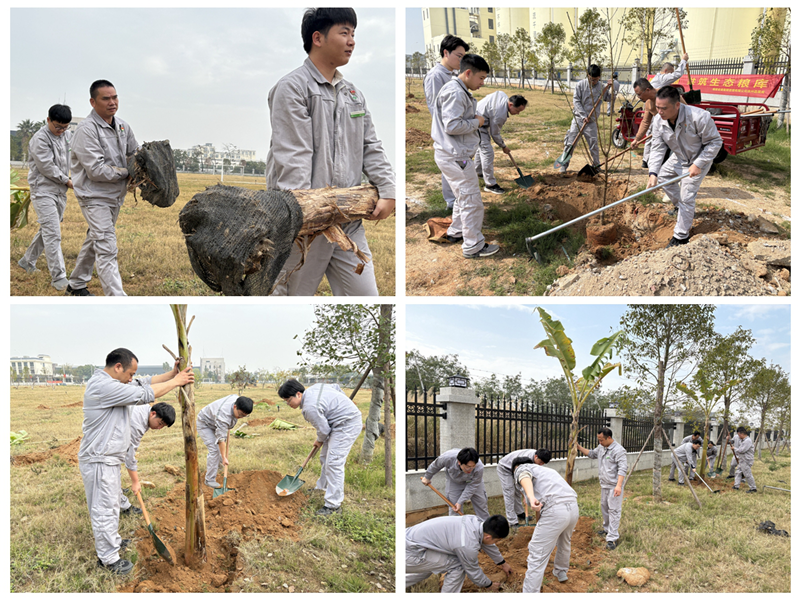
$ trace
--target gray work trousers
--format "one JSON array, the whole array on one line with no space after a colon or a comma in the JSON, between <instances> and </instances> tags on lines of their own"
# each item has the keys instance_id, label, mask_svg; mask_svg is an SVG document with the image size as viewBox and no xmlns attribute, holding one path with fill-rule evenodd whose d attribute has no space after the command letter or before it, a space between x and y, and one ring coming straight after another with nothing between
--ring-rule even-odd
<instances>
[{"instance_id":1,"label":"gray work trousers","mask_svg":"<svg viewBox=\"0 0 800 600\"><path fill-rule=\"evenodd\" d=\"M737 460L734 455L734 457L732 457L729 471L729 475L734 476L736 471L736 466L738 465L738 461Z\"/></svg>"},{"instance_id":2,"label":"gray work trousers","mask_svg":"<svg viewBox=\"0 0 800 600\"><path fill-rule=\"evenodd\" d=\"M464 237L461 248L464 255L476 254L485 246L485 239L481 231L483 223L484 207L481 197L478 179L473 160L469 159L456 160L443 154L437 152L434 156L436 162L455 194L455 202L452 215L452 223L448 229L447 234L454 237Z\"/></svg>"},{"instance_id":3,"label":"gray work trousers","mask_svg":"<svg viewBox=\"0 0 800 600\"><path fill-rule=\"evenodd\" d=\"M75 290L85 288L91 279L95 265L103 291L106 296L127 296L123 290L117 259L118 254L115 226L122 203L115 205L105 201L94 201L90 199L79 199L80 207L88 226L87 234L76 260L75 266L69 279L70 286Z\"/></svg>"},{"instance_id":4,"label":"gray work trousers","mask_svg":"<svg viewBox=\"0 0 800 600\"><path fill-rule=\"evenodd\" d=\"M596 121L590 121L584 128L582 134L587 141L594 166L600 165L598 137L598 129ZM570 127L564 139L564 146L565 150L575 142L579 131L582 125L577 119L573 119ZM565 166L569 165L568 161Z\"/></svg>"},{"instance_id":5,"label":"gray work trousers","mask_svg":"<svg viewBox=\"0 0 800 600\"><path fill-rule=\"evenodd\" d=\"M494 175L494 161L495 153L491 136L485 132L479 130L480 142L477 154L476 169L482 176L486 186L492 186L498 184Z\"/></svg>"},{"instance_id":6,"label":"gray work trousers","mask_svg":"<svg viewBox=\"0 0 800 600\"><path fill-rule=\"evenodd\" d=\"M736 469L734 486L739 487L743 479L746 481L750 489L756 489L756 484L751 471L752 464L744 463L739 463Z\"/></svg>"},{"instance_id":7,"label":"gray work trousers","mask_svg":"<svg viewBox=\"0 0 800 600\"><path fill-rule=\"evenodd\" d=\"M34 268L40 255L44 252L51 277L51 282L55 283L66 279L66 270L61 245L61 225L66 204L66 194L31 194L31 204L36 212L39 228L23 257L21 262Z\"/></svg>"},{"instance_id":8,"label":"gray work trousers","mask_svg":"<svg viewBox=\"0 0 800 600\"><path fill-rule=\"evenodd\" d=\"M685 483L685 478L683 474L683 469L684 469L689 476L689 480L694 480L694 476L691 465L685 461L680 467L673 456L670 470L670 474L669 478L674 480L674 475L677 470L678 474L678 479L679 483ZM684 467L681 470L681 466Z\"/></svg>"},{"instance_id":9,"label":"gray work trousers","mask_svg":"<svg viewBox=\"0 0 800 600\"><path fill-rule=\"evenodd\" d=\"M472 504L475 515L483 521L488 520L490 516L488 510L488 498L485 489L482 485L477 493L468 499ZM462 482L454 482L447 478L445 495L450 501L454 505L458 502L465 488L469 484ZM448 516L459 516L451 507L448 512ZM464 511L462 506L461 510Z\"/></svg>"},{"instance_id":10,"label":"gray work trousers","mask_svg":"<svg viewBox=\"0 0 800 600\"><path fill-rule=\"evenodd\" d=\"M517 515L524 513L524 508L520 495L515 488L513 476L510 470L498 465L496 472L501 483L505 508L506 517L510 526L517 525L518 521Z\"/></svg>"},{"instance_id":11,"label":"gray work trousers","mask_svg":"<svg viewBox=\"0 0 800 600\"><path fill-rule=\"evenodd\" d=\"M453 208L455 200L455 195L443 173L442 173L441 177L443 198L448 208L451 209Z\"/></svg>"},{"instance_id":12,"label":"gray work trousers","mask_svg":"<svg viewBox=\"0 0 800 600\"><path fill-rule=\"evenodd\" d=\"M647 140L644 144L643 155L643 161L648 162L650 153L651 144L651 140ZM652 124L648 129L645 137L650 136L652 129Z\"/></svg>"},{"instance_id":13,"label":"gray work trousers","mask_svg":"<svg viewBox=\"0 0 800 600\"><path fill-rule=\"evenodd\" d=\"M553 550L557 545L557 550L554 561L553 573L557 576L566 574L568 570L571 551L571 536L579 518L579 509L576 501L568 501L544 508L539 519L528 547L529 553L527 563L528 568L524 579L522 592L527 593L537 593L541 591L541 585L548 562Z\"/></svg>"},{"instance_id":14,"label":"gray work trousers","mask_svg":"<svg viewBox=\"0 0 800 600\"><path fill-rule=\"evenodd\" d=\"M126 510L132 506L132 505L129 498L125 495L125 493L120 490L120 509L122 510Z\"/></svg>"},{"instance_id":15,"label":"gray work trousers","mask_svg":"<svg viewBox=\"0 0 800 600\"><path fill-rule=\"evenodd\" d=\"M79 466L84 485L88 508L95 542L96 554L104 565L110 565L115 563L120 559L119 552L122 538L119 534L119 521L121 486L120 466L101 463L88 463L80 462Z\"/></svg>"},{"instance_id":16,"label":"gray work trousers","mask_svg":"<svg viewBox=\"0 0 800 600\"><path fill-rule=\"evenodd\" d=\"M411 553L406 555L406 589L426 579L433 574L446 573L441 590L442 593L460 593L465 577L465 572L459 559L454 555L427 549L421 554Z\"/></svg>"},{"instance_id":17,"label":"gray work trousers","mask_svg":"<svg viewBox=\"0 0 800 600\"><path fill-rule=\"evenodd\" d=\"M217 473L223 465L222 460L222 456L217 443L215 429L203 426L198 422L197 429L198 435L206 446L208 451L206 467L205 483L208 484L216 482Z\"/></svg>"},{"instance_id":18,"label":"gray work trousers","mask_svg":"<svg viewBox=\"0 0 800 600\"><path fill-rule=\"evenodd\" d=\"M358 220L344 225L342 229L365 255L370 258L360 275L354 271L362 261L353 252L343 250L335 243L329 242L324 235L317 236L308 248L304 264L299 270L292 272L302 260L302 252L296 243L292 246L291 253L277 279L278 283L273 292L272 296L311 296L315 295L323 277L327 277L333 296L378 296L374 265L362 222ZM286 278L289 273L288 283Z\"/></svg>"},{"instance_id":19,"label":"gray work trousers","mask_svg":"<svg viewBox=\"0 0 800 600\"><path fill-rule=\"evenodd\" d=\"M662 188L669 199L678 211L676 225L674 229L674 237L678 239L687 239L691 229L695 211L695 199L701 183L711 167L711 162L697 177L688 177L678 182ZM661 168L658 178L659 184L683 174L688 171L689 166L683 167L674 153Z\"/></svg>"},{"instance_id":20,"label":"gray work trousers","mask_svg":"<svg viewBox=\"0 0 800 600\"><path fill-rule=\"evenodd\" d=\"M336 508L342 504L344 497L345 463L351 449L362 430L361 416L355 416L351 419L335 425L331 428L330 434L321 447L319 453L321 468L321 474L314 489L325 490L325 506Z\"/></svg>"},{"instance_id":21,"label":"gray work trousers","mask_svg":"<svg viewBox=\"0 0 800 600\"><path fill-rule=\"evenodd\" d=\"M601 510L603 522L603 529L607 532L606 537L606 541L611 542L619 539L619 526L621 518L622 507L624 495L624 491L617 497L614 496L614 488L601 487Z\"/></svg>"}]
</instances>

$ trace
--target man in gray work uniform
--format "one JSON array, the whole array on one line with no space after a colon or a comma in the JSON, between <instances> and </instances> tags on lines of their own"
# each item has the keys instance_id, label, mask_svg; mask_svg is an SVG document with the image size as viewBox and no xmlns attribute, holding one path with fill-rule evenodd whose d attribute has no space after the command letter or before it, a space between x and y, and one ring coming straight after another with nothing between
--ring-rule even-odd
<instances>
[{"instance_id":1,"label":"man in gray work uniform","mask_svg":"<svg viewBox=\"0 0 800 600\"><path fill-rule=\"evenodd\" d=\"M104 368L96 370L86 385L83 404L84 417L82 438L78 457L91 521L99 567L105 568L116 574L127 574L134 568L131 562L120 558L119 553L124 543L118 532L120 508L120 470L131 444L131 407L135 405L147 405L177 387L195 382L191 366L183 371L173 371L157 376L133 379L138 367L138 358L129 350L120 347L108 354Z\"/></svg>"},{"instance_id":2,"label":"man in gray work uniform","mask_svg":"<svg viewBox=\"0 0 800 600\"><path fill-rule=\"evenodd\" d=\"M51 284L57 291L64 291L68 284L61 244L61 224L67 200L66 195L67 189L73 187L69 174L69 135L67 131L72 118L71 110L68 106L57 104L50 107L46 124L33 135L29 143L28 174L31 201L40 227L23 257L18 261L18 265L30 273L36 272L36 262L44 250L51 279Z\"/></svg>"},{"instance_id":3,"label":"man in gray work uniform","mask_svg":"<svg viewBox=\"0 0 800 600\"><path fill-rule=\"evenodd\" d=\"M495 544L508 535L509 527L504 517L496 515L485 520L473 515L434 518L406 529L406 589L426 579L433 574L445 574L441 593L460 593L466 574L477 587L499 592L500 582L494 582L485 575L478 562L478 554L482 550L509 575L512 571Z\"/></svg>"},{"instance_id":4,"label":"man in gray work uniform","mask_svg":"<svg viewBox=\"0 0 800 600\"><path fill-rule=\"evenodd\" d=\"M685 74L689 55L684 53L677 69L676 69L672 63L668 62L663 63L662 68L658 74L654 75L650 81L651 85L657 89L669 85L671 85L678 80Z\"/></svg>"},{"instance_id":5,"label":"man in gray work uniform","mask_svg":"<svg viewBox=\"0 0 800 600\"><path fill-rule=\"evenodd\" d=\"M494 174L494 150L492 144L493 139L506 155L510 155L510 150L507 146L500 132L510 115L516 115L521 113L527 105L528 101L522 95L514 95L509 98L503 91L497 91L488 95L477 103L477 113L485 117L486 121L478 130L480 141L476 163L476 170L479 176L484 178L484 190L496 194L501 194L506 191L497 184Z\"/></svg>"},{"instance_id":6,"label":"man in gray work uniform","mask_svg":"<svg viewBox=\"0 0 800 600\"><path fill-rule=\"evenodd\" d=\"M679 446L674 450L673 465L678 471L678 485L684 485L685 480L683 468L684 466L688 467L688 474L691 480L694 478L694 471L697 467L697 455L702 443L700 440L693 441L691 440Z\"/></svg>"},{"instance_id":7,"label":"man in gray work uniform","mask_svg":"<svg viewBox=\"0 0 800 600\"><path fill-rule=\"evenodd\" d=\"M286 190L357 186L361 184L363 173L378 190L379 200L370 220L386 219L395 208L395 176L375 131L371 116L362 93L342 76L337 68L348 63L355 47L354 35L357 23L356 12L349 8L312 8L305 11L301 27L304 48L308 55L303 65L285 76L270 90L268 100L272 133L266 168L267 188ZM359 274L361 260L351 251L346 251L320 234L307 248L303 266L294 272L303 259L303 252L296 242L278 278L273 295L313 296L325 275L335 296L378 296L373 263L362 221L356 220L343 226L343 231L370 260Z\"/></svg>"},{"instance_id":8,"label":"man in gray work uniform","mask_svg":"<svg viewBox=\"0 0 800 600\"><path fill-rule=\"evenodd\" d=\"M623 485L627 471L627 451L613 439L612 431L606 427L601 427L597 433L598 447L590 451L578 444L578 451L592 459L598 459L599 480L601 488L601 510L603 521L603 527L597 534L606 535L606 546L610 551L616 548L619 537L619 528L624 494Z\"/></svg>"},{"instance_id":9,"label":"man in gray work uniform","mask_svg":"<svg viewBox=\"0 0 800 600\"><path fill-rule=\"evenodd\" d=\"M90 87L90 103L93 110L78 126L73 136L70 156L75 194L88 228L86 237L77 257L75 267L70 276L66 294L77 296L92 296L87 288L95 265L105 296L127 296L123 290L117 259L118 252L115 225L127 191L127 158L137 150L138 144L129 125L116 116L119 104L117 93L112 83L106 80L97 80Z\"/></svg>"},{"instance_id":10,"label":"man in gray work uniform","mask_svg":"<svg viewBox=\"0 0 800 600\"><path fill-rule=\"evenodd\" d=\"M684 437L680 444L681 446L689 442L693 443L698 442L702 445L703 440L702 440L700 432L696 431L691 434L691 435ZM676 466L674 462L671 465L669 476L669 481L675 481L675 476ZM694 480L694 476L690 475L690 480ZM696 455L699 453L695 453Z\"/></svg>"},{"instance_id":11,"label":"man in gray work uniform","mask_svg":"<svg viewBox=\"0 0 800 600\"><path fill-rule=\"evenodd\" d=\"M514 460L521 457L530 458L534 464L541 465L547 464L551 459L551 452L543 448L538 449L522 449L511 452L502 457L498 463L496 472L502 486L506 517L511 527L518 525L519 521L525 517L520 493L518 493L513 476L512 465Z\"/></svg>"},{"instance_id":12,"label":"man in gray work uniform","mask_svg":"<svg viewBox=\"0 0 800 600\"><path fill-rule=\"evenodd\" d=\"M746 481L749 487L747 493L757 493L756 484L751 470L754 462L755 447L745 427L737 427L737 436L740 442L736 451L736 455L738 458L738 464L736 470L735 481L733 489L738 490L743 479Z\"/></svg>"},{"instance_id":13,"label":"man in gray work uniform","mask_svg":"<svg viewBox=\"0 0 800 600\"><path fill-rule=\"evenodd\" d=\"M229 431L235 426L239 419L251 414L254 405L250 398L232 394L219 399L205 406L197 415L197 429L198 435L206 446L208 451L204 484L215 489L223 487L216 480L219 468L228 464L228 452L227 443Z\"/></svg>"},{"instance_id":14,"label":"man in gray work uniform","mask_svg":"<svg viewBox=\"0 0 800 600\"><path fill-rule=\"evenodd\" d=\"M421 480L424 485L428 485L435 474L444 469L446 480L445 495L457 509L461 509L467 501L471 501L476 515L483 520L489 519L488 500L483 481L484 466L478 455L477 450L473 448L456 448L443 453L430 464ZM458 513L451 508L448 513L451 517Z\"/></svg>"},{"instance_id":15,"label":"man in gray work uniform","mask_svg":"<svg viewBox=\"0 0 800 600\"><path fill-rule=\"evenodd\" d=\"M588 144L594 168L599 168L600 163L598 139L597 110L592 111L599 102L602 94L603 100L608 100L610 96L604 92L604 84L600 83L601 70L599 66L592 64L587 71L587 77L579 81L576 85L573 96L573 108L574 116L569 129L564 139L564 146L565 150L574 144L579 132L585 123L582 134ZM560 166L560 172L565 173L569 165L569 160Z\"/></svg>"},{"instance_id":16,"label":"man in gray work uniform","mask_svg":"<svg viewBox=\"0 0 800 600\"><path fill-rule=\"evenodd\" d=\"M325 517L342 512L341 505L344 499L345 464L351 449L362 430L362 414L353 401L343 393L338 384L314 384L307 389L296 380L288 380L278 389L278 394L291 408L300 409L305 420L317 430L317 437L314 446L320 448L319 454L321 466L321 474L314 489L325 490L324 505L316 514Z\"/></svg>"},{"instance_id":17,"label":"man in gray work uniform","mask_svg":"<svg viewBox=\"0 0 800 600\"><path fill-rule=\"evenodd\" d=\"M440 45L440 53L441 59L426 75L423 82L423 87L428 108L432 116L434 115L437 95L443 86L457 76L460 68L461 59L469 51L469 45L459 37L447 34L443 39ZM455 196L443 173L441 177L443 198L448 208L452 210L455 200Z\"/></svg>"}]
</instances>

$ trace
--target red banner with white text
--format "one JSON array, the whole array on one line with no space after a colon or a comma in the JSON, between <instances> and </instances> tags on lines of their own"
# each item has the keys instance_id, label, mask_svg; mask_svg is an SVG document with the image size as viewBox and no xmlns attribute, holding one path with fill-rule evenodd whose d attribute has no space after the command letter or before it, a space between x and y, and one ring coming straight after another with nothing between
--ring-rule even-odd
<instances>
[{"instance_id":1,"label":"red banner with white text","mask_svg":"<svg viewBox=\"0 0 800 600\"><path fill-rule=\"evenodd\" d=\"M714 94L723 95L746 96L753 98L773 98L779 89L784 76L783 74L775 75L748 75L692 74L692 80L693 88L704 94ZM674 85L681 85L685 90L689 90L689 80L687 75L683 75ZM653 78L649 75L648 79Z\"/></svg>"}]
</instances>

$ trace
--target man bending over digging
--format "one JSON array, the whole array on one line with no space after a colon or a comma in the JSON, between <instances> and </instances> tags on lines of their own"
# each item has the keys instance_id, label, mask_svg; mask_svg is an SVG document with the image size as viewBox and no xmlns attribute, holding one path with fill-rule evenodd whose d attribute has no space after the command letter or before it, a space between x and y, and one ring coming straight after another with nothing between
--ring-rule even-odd
<instances>
[{"instance_id":1,"label":"man bending over digging","mask_svg":"<svg viewBox=\"0 0 800 600\"><path fill-rule=\"evenodd\" d=\"M197 425L198 435L206 446L208 451L205 480L205 485L214 489L223 487L215 480L220 466L228 464L228 456L227 441L229 430L233 428L239 419L251 414L254 405L250 398L236 395L229 395L213 402L202 409L197 417Z\"/></svg>"},{"instance_id":2,"label":"man bending over digging","mask_svg":"<svg viewBox=\"0 0 800 600\"><path fill-rule=\"evenodd\" d=\"M445 495L458 511L466 502L471 501L475 513L480 519L485 520L489 519L488 500L483 481L484 466L478 455L477 450L472 447L462 449L452 449L442 454L431 463L421 480L424 485L429 485L434 475L441 470L445 469L446 481ZM450 516L458 514L452 508L448 511Z\"/></svg>"},{"instance_id":3,"label":"man bending over digging","mask_svg":"<svg viewBox=\"0 0 800 600\"><path fill-rule=\"evenodd\" d=\"M301 409L304 419L317 430L317 438L313 445L320 449L321 474L314 489L325 490L324 505L316 514L325 517L342 511L341 506L344 496L345 463L351 449L362 429L362 415L352 400L345 395L337 384L316 384L307 389L296 380L288 380L278 389L278 395L293 409Z\"/></svg>"},{"instance_id":4,"label":"man bending over digging","mask_svg":"<svg viewBox=\"0 0 800 600\"><path fill-rule=\"evenodd\" d=\"M133 568L132 562L120 558L119 553L129 543L118 534L120 507L120 468L131 445L131 405L148 405L177 387L195 382L191 366L181 372L176 369L162 375L133 379L138 367L138 359L129 349L119 348L108 354L104 368L96 370L86 385L83 404L84 419L82 429L83 435L78 456L91 521L99 567L105 568L116 574L128 574Z\"/></svg>"}]
</instances>

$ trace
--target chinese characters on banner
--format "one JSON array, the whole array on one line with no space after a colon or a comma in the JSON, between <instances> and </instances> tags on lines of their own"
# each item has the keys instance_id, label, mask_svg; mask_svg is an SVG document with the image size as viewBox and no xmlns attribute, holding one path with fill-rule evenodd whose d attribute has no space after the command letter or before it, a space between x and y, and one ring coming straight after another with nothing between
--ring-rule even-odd
<instances>
[{"instance_id":1,"label":"chinese characters on banner","mask_svg":"<svg viewBox=\"0 0 800 600\"><path fill-rule=\"evenodd\" d=\"M753 98L772 98L777 93L784 75L735 75L713 74L692 75L692 82L694 90L699 90L704 94L711 94L745 96ZM689 90L689 79L685 74L673 85L681 85L685 90Z\"/></svg>"}]
</instances>

